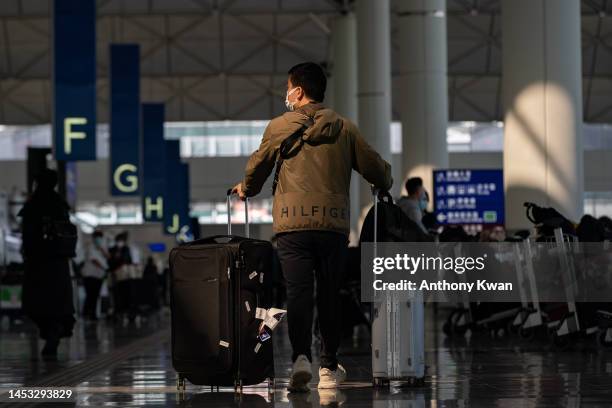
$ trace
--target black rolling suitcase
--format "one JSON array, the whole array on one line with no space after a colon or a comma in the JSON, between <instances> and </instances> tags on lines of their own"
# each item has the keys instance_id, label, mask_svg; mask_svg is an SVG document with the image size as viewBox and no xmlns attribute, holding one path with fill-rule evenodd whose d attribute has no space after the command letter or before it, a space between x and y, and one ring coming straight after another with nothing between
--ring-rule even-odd
<instances>
[{"instance_id":1,"label":"black rolling suitcase","mask_svg":"<svg viewBox=\"0 0 612 408\"><path fill-rule=\"evenodd\" d=\"M171 251L169 261L171 278L172 354L173 366L178 373L177 387L179 391L185 391L185 379L196 385L231 386L241 390L243 385L254 385L268 380L268 389L272 386L274 377L273 350L270 334L281 317L271 315L267 309L269 305L263 303L265 288L271 274L272 247L270 242L231 235L230 196L228 191L227 201L228 215L228 234L204 238L175 248ZM248 200L245 204L246 224L246 235L248 235Z\"/></svg>"}]
</instances>

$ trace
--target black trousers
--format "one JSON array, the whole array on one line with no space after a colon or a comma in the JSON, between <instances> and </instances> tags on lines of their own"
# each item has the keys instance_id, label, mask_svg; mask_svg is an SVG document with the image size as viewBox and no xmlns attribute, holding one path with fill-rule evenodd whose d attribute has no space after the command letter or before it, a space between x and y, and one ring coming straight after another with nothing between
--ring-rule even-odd
<instances>
[{"instance_id":1,"label":"black trousers","mask_svg":"<svg viewBox=\"0 0 612 408\"><path fill-rule=\"evenodd\" d=\"M347 237L338 233L322 231L302 231L280 234L278 238L278 253L287 285L287 315L290 341L293 349L293 362L301 354L306 355L312 362L311 351L314 299L314 289L316 280L316 300L321 338L321 367L335 370L337 366L337 353L341 336L339 291L344 275L348 242Z\"/></svg>"},{"instance_id":2,"label":"black trousers","mask_svg":"<svg viewBox=\"0 0 612 408\"><path fill-rule=\"evenodd\" d=\"M96 318L97 316L96 312L98 300L103 280L98 278L92 277L83 277L83 284L86 292L86 296L83 308L83 316L91 318Z\"/></svg>"}]
</instances>

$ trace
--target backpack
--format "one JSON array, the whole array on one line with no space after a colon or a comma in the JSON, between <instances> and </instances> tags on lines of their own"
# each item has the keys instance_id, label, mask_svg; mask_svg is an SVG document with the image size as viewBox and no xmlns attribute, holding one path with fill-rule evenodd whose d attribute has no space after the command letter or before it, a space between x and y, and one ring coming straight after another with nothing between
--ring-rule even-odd
<instances>
[{"instance_id":1,"label":"backpack","mask_svg":"<svg viewBox=\"0 0 612 408\"><path fill-rule=\"evenodd\" d=\"M394 204L390 193L385 193L383 198L378 198L378 215L377 242L432 242L434 238L423 232L419 226L403 212L401 208ZM363 224L360 236L360 242L374 242L374 205L368 212Z\"/></svg>"},{"instance_id":2,"label":"backpack","mask_svg":"<svg viewBox=\"0 0 612 408\"><path fill-rule=\"evenodd\" d=\"M538 232L541 237L549 237L554 236L554 230L558 228L562 228L564 234L575 235L576 233L574 226L571 222L555 209L551 207L541 207L534 203L529 202L525 202L524 205L526 208L526 216L537 228Z\"/></svg>"}]
</instances>

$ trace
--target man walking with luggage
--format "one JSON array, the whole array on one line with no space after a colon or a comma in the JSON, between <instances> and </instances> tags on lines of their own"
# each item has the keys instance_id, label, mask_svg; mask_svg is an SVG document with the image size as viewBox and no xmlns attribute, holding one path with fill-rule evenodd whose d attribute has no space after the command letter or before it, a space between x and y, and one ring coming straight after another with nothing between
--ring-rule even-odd
<instances>
[{"instance_id":1,"label":"man walking with luggage","mask_svg":"<svg viewBox=\"0 0 612 408\"><path fill-rule=\"evenodd\" d=\"M313 63L302 63L289 69L285 102L288 112L272 120L265 131L259 148L250 158L246 167L244 180L232 189L242 200L260 193L264 183L276 166L273 187L273 227L278 239L278 253L287 285L287 300L289 335L293 350L293 369L289 384L289 392L309 391L308 384L312 377L311 356L314 281L317 289L316 299L321 337L319 388L336 388L346 377L346 372L336 359L340 339L339 290L343 279L349 231L349 192L351 172L354 168L372 185L386 191L392 186L391 167L365 141L354 124L322 105L326 88L326 77L321 67Z\"/></svg>"}]
</instances>

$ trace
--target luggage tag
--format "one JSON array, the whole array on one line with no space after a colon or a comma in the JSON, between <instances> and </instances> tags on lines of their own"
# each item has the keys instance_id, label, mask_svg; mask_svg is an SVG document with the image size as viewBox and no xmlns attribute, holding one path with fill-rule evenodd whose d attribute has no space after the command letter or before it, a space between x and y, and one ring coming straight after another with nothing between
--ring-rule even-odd
<instances>
[{"instance_id":1,"label":"luggage tag","mask_svg":"<svg viewBox=\"0 0 612 408\"><path fill-rule=\"evenodd\" d=\"M271 337L271 335L265 330L264 330L260 332L259 336L259 340L262 342L264 342L270 339Z\"/></svg>"},{"instance_id":2,"label":"luggage tag","mask_svg":"<svg viewBox=\"0 0 612 408\"><path fill-rule=\"evenodd\" d=\"M271 308L266 311L265 316L262 316L262 322L260 326L260 333L263 327L267 326L271 331L275 329L278 324L283 319L286 314L286 310L275 308Z\"/></svg>"},{"instance_id":3,"label":"luggage tag","mask_svg":"<svg viewBox=\"0 0 612 408\"><path fill-rule=\"evenodd\" d=\"M274 330L277 325L278 325L279 321L272 316L268 316L263 322L263 325L271 329L269 330Z\"/></svg>"},{"instance_id":4,"label":"luggage tag","mask_svg":"<svg viewBox=\"0 0 612 408\"><path fill-rule=\"evenodd\" d=\"M271 308L267 310L267 316L277 320L279 322L283 319L287 312L286 310L277 308Z\"/></svg>"},{"instance_id":5,"label":"luggage tag","mask_svg":"<svg viewBox=\"0 0 612 408\"><path fill-rule=\"evenodd\" d=\"M259 320L263 320L265 319L267 314L267 310L262 308L256 308L256 311L255 318Z\"/></svg>"}]
</instances>

